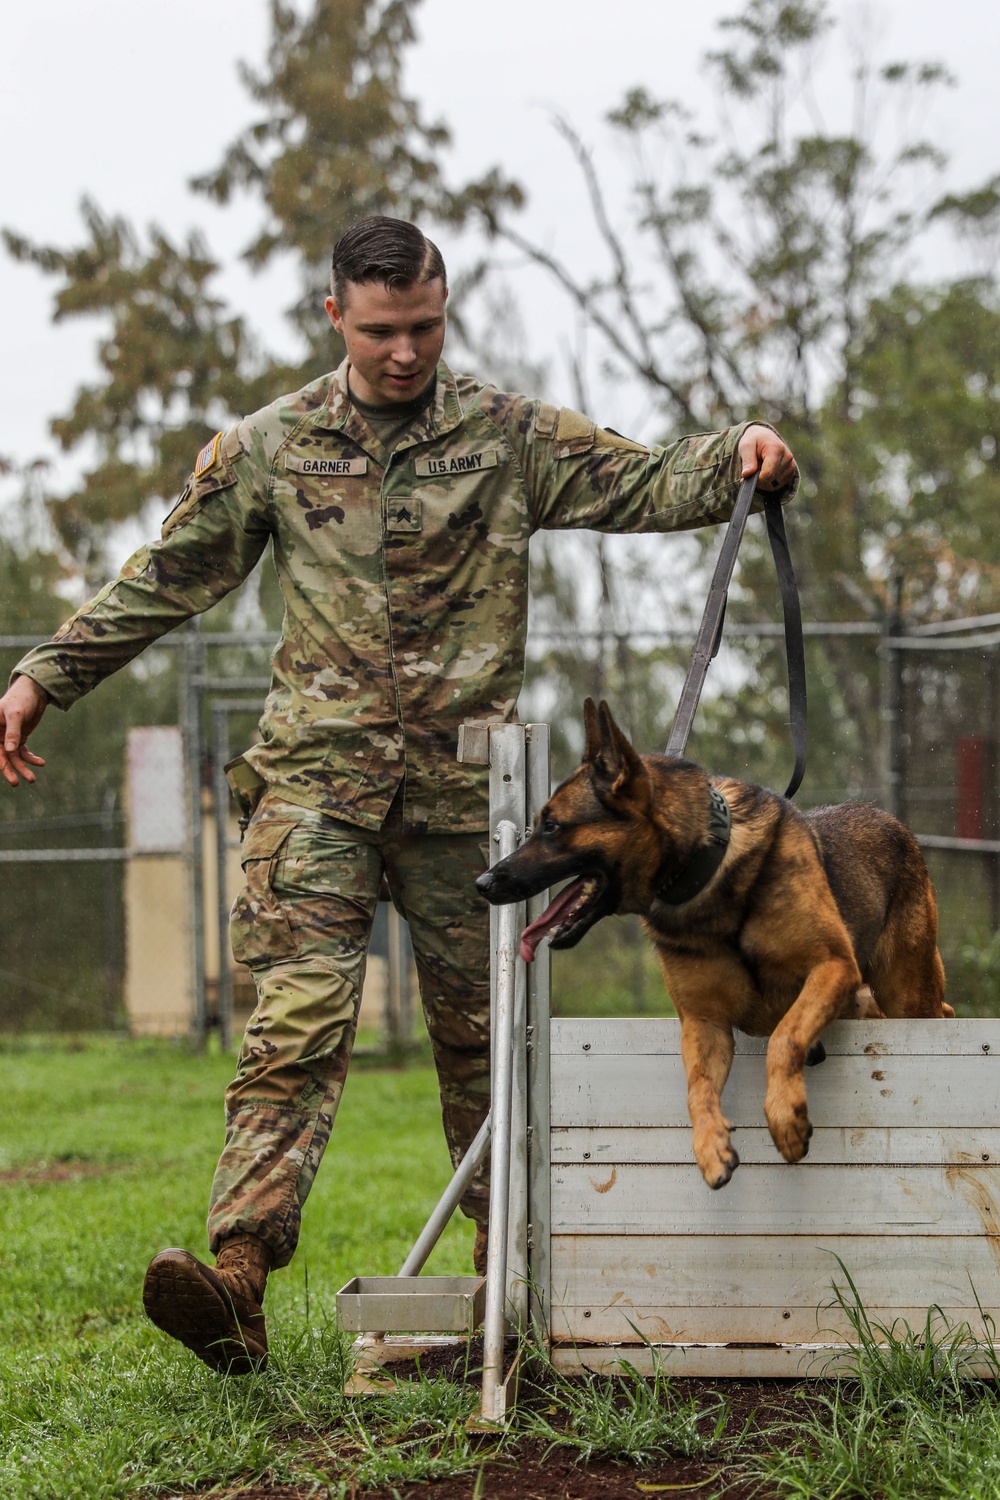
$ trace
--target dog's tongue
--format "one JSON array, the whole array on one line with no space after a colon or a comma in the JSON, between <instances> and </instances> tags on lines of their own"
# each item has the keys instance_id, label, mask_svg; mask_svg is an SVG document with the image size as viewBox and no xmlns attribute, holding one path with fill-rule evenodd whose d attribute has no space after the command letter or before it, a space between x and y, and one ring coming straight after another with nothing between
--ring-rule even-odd
<instances>
[{"instance_id":1,"label":"dog's tongue","mask_svg":"<svg viewBox=\"0 0 1000 1500\"><path fill-rule=\"evenodd\" d=\"M540 917L526 927L521 935L519 952L525 963L533 963L538 945L565 911L570 906L581 896L585 878L581 877L562 890Z\"/></svg>"}]
</instances>

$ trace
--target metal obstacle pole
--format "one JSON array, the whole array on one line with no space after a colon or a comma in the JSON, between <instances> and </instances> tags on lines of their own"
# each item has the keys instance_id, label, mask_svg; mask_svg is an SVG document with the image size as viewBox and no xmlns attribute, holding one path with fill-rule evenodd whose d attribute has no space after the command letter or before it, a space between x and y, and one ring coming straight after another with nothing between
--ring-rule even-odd
<instances>
[{"instance_id":1,"label":"metal obstacle pole","mask_svg":"<svg viewBox=\"0 0 1000 1500\"><path fill-rule=\"evenodd\" d=\"M548 1259L547 1190L539 1189L536 1202L544 1217L535 1238L528 1216L532 1198L528 1173L543 1177L548 1159L548 1040L529 1041L527 1014L548 1033L548 953L539 957L530 976L517 958L518 933L523 922L522 904L491 911L491 1111L396 1277L355 1277L337 1293L338 1314L345 1330L363 1335L355 1344L353 1373L345 1388L355 1393L385 1388L384 1367L434 1345L441 1334L470 1336L482 1320L484 1329L483 1394L478 1413L466 1423L471 1431L495 1426L504 1419L514 1368L503 1379L504 1337L508 1326L523 1328L542 1312L541 1296L533 1307L529 1294L537 1270L547 1287ZM461 726L459 760L490 767L490 835L495 859L514 851L548 792L548 726L477 722ZM470 1277L424 1277L418 1274L490 1145L492 1151L486 1279ZM532 919L545 907L541 894L529 904ZM397 1337L421 1330L421 1337Z\"/></svg>"},{"instance_id":2,"label":"metal obstacle pole","mask_svg":"<svg viewBox=\"0 0 1000 1500\"><path fill-rule=\"evenodd\" d=\"M212 703L212 764L215 829L217 946L216 1021L222 1050L228 1053L231 1043L233 1000L233 971L229 949L230 906L227 889L228 835L230 792L224 769L229 757L229 733L228 704Z\"/></svg>"},{"instance_id":3,"label":"metal obstacle pole","mask_svg":"<svg viewBox=\"0 0 1000 1500\"><path fill-rule=\"evenodd\" d=\"M488 1114L413 1246L400 1268L399 1277L417 1276L429 1257L489 1149L492 1117Z\"/></svg>"},{"instance_id":4,"label":"metal obstacle pole","mask_svg":"<svg viewBox=\"0 0 1000 1500\"><path fill-rule=\"evenodd\" d=\"M550 1000L551 959L549 945L545 944L526 974L526 1004L524 1046L526 1056L524 1182L525 1209L523 1231L525 1261L523 1325L533 1325L548 1341L547 1322L551 1300L550 1271L551 1227ZM525 825L528 829L550 795L550 726L533 723L526 727L527 748ZM550 903L547 889L528 901L525 916L529 922L539 918ZM514 1187L518 1182L515 1157Z\"/></svg>"},{"instance_id":5,"label":"metal obstacle pole","mask_svg":"<svg viewBox=\"0 0 1000 1500\"><path fill-rule=\"evenodd\" d=\"M513 1044L515 1001L515 971L518 937L518 906L512 904L498 909L497 971L493 1061L494 1071L491 1113L494 1121L491 1167L487 1275L481 1416L485 1422L502 1422L506 1401L503 1373L511 1152L511 1106L513 1086ZM519 830L506 818L496 827L501 860L517 848Z\"/></svg>"}]
</instances>

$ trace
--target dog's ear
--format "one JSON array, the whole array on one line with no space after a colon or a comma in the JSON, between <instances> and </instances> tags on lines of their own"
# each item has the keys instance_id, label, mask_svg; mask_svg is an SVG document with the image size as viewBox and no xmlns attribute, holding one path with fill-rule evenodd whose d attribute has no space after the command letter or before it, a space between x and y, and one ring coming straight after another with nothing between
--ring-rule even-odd
<instances>
[{"instance_id":1,"label":"dog's ear","mask_svg":"<svg viewBox=\"0 0 1000 1500\"><path fill-rule=\"evenodd\" d=\"M584 763L593 763L601 750L601 733L598 709L593 699L588 696L584 702L583 709L585 732L585 740Z\"/></svg>"},{"instance_id":2,"label":"dog's ear","mask_svg":"<svg viewBox=\"0 0 1000 1500\"><path fill-rule=\"evenodd\" d=\"M641 759L615 721L606 702L602 701L598 709L588 697L584 706L584 711L587 740L585 763L592 767L595 778L595 787L600 797L613 801L634 790L647 776Z\"/></svg>"}]
</instances>

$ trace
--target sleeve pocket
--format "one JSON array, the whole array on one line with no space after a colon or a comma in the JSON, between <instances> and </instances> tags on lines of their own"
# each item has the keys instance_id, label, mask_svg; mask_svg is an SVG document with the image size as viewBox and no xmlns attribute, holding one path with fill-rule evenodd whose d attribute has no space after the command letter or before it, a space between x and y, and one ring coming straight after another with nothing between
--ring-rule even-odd
<instances>
[{"instance_id":1,"label":"sleeve pocket","mask_svg":"<svg viewBox=\"0 0 1000 1500\"><path fill-rule=\"evenodd\" d=\"M672 465L672 469L675 474L688 473L718 467L725 457L719 433L691 434L680 440L685 446Z\"/></svg>"},{"instance_id":2,"label":"sleeve pocket","mask_svg":"<svg viewBox=\"0 0 1000 1500\"><path fill-rule=\"evenodd\" d=\"M174 507L168 514L161 526L161 539L165 538L178 528L186 523L218 492L235 485L238 476L232 464L223 462L216 472L208 472L200 479L191 476Z\"/></svg>"},{"instance_id":3,"label":"sleeve pocket","mask_svg":"<svg viewBox=\"0 0 1000 1500\"><path fill-rule=\"evenodd\" d=\"M559 410L554 436L553 456L557 459L569 457L588 452L595 446L596 425L590 418L569 408L563 408Z\"/></svg>"}]
</instances>

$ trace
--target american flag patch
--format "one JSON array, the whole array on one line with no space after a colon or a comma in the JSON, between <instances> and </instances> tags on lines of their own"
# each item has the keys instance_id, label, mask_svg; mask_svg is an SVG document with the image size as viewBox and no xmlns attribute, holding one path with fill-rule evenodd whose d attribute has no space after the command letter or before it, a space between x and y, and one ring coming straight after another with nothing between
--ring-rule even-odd
<instances>
[{"instance_id":1,"label":"american flag patch","mask_svg":"<svg viewBox=\"0 0 1000 1500\"><path fill-rule=\"evenodd\" d=\"M196 461L194 476L197 479L213 466L217 459L219 446L222 435L219 431L200 452Z\"/></svg>"}]
</instances>

